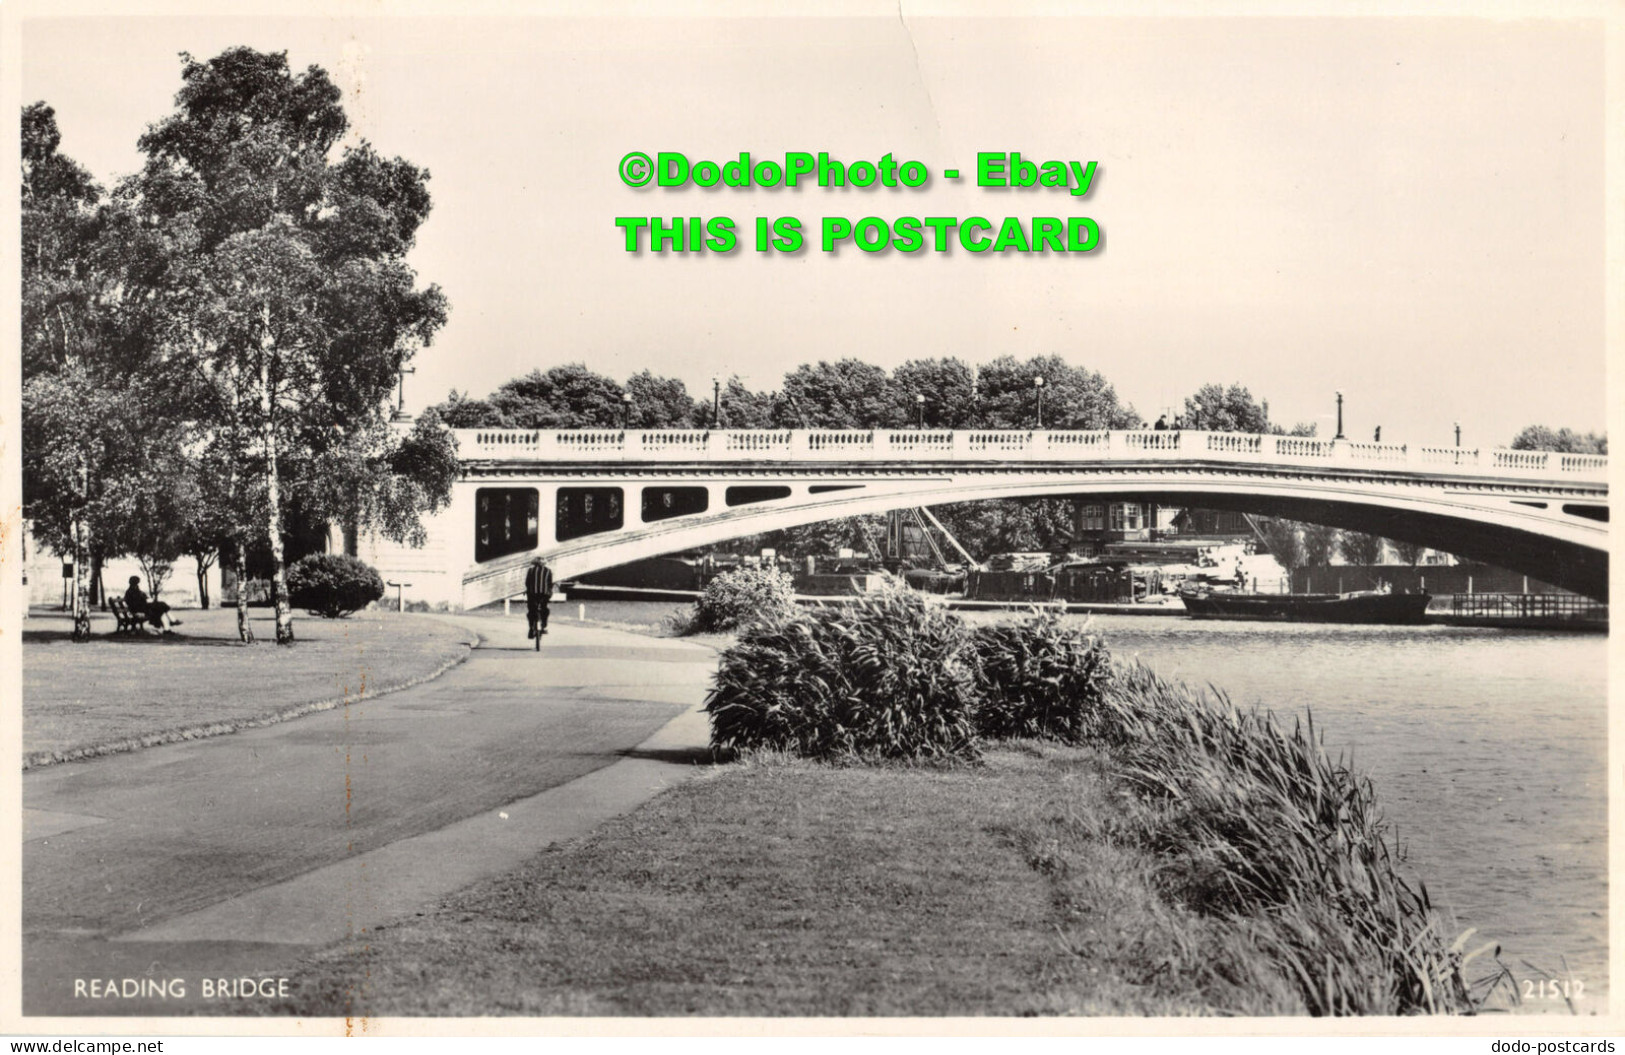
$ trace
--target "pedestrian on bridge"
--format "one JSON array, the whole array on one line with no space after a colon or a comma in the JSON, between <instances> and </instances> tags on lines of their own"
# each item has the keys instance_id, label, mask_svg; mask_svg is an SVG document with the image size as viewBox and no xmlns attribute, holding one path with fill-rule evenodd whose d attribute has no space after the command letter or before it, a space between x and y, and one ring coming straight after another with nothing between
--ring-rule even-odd
<instances>
[{"instance_id":1,"label":"pedestrian on bridge","mask_svg":"<svg viewBox=\"0 0 1625 1055\"><path fill-rule=\"evenodd\" d=\"M525 584L529 638L535 640L540 649L540 636L547 633L550 600L553 589L553 574L541 556L536 556L527 571Z\"/></svg>"}]
</instances>

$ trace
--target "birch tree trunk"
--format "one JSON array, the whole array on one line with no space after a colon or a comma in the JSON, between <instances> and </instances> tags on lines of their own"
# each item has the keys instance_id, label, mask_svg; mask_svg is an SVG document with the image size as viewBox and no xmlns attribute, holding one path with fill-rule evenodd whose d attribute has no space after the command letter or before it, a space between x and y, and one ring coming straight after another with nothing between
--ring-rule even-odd
<instances>
[{"instance_id":1,"label":"birch tree trunk","mask_svg":"<svg viewBox=\"0 0 1625 1055\"><path fill-rule=\"evenodd\" d=\"M237 624L240 642L247 644L253 643L254 637L248 624L247 573L247 551L246 542L239 536L236 546L237 586Z\"/></svg>"},{"instance_id":2,"label":"birch tree trunk","mask_svg":"<svg viewBox=\"0 0 1625 1055\"><path fill-rule=\"evenodd\" d=\"M88 641L90 637L90 626L88 584L88 526L82 516L75 526L74 567L74 592L72 640L78 642Z\"/></svg>"},{"instance_id":3,"label":"birch tree trunk","mask_svg":"<svg viewBox=\"0 0 1625 1055\"><path fill-rule=\"evenodd\" d=\"M274 416L274 403L270 365L274 344L267 308L264 313L264 328L261 340L260 373L262 446L264 451L268 541L272 558L272 587L275 609L276 643L280 645L292 645L294 637L285 579L284 550L281 534L279 480Z\"/></svg>"},{"instance_id":4,"label":"birch tree trunk","mask_svg":"<svg viewBox=\"0 0 1625 1055\"><path fill-rule=\"evenodd\" d=\"M82 507L75 528L74 579L74 615L72 639L77 642L89 641L90 636L90 621L87 583L88 573L88 560L90 547L89 526ZM83 500L89 502L88 468L81 453L80 472L80 494Z\"/></svg>"}]
</instances>

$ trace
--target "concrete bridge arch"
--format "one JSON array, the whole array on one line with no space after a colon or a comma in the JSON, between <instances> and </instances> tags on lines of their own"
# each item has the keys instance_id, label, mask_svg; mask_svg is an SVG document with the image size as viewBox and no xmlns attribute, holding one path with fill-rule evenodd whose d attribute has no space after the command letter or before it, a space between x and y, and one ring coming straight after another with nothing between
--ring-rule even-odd
<instances>
[{"instance_id":1,"label":"concrete bridge arch","mask_svg":"<svg viewBox=\"0 0 1625 1055\"><path fill-rule=\"evenodd\" d=\"M1506 567L1603 600L1607 596L1608 517L1605 459L1538 452L1472 451L1206 433L849 433L521 433L517 445L504 434L479 433L473 448L491 457L465 457L467 474L449 520L451 537L474 535L481 489L535 488L535 545L463 566L460 603L471 607L522 592L523 567L539 552L563 579L647 557L839 517L899 508L1000 498L1097 496L1282 516L1409 541ZM616 525L564 539L548 529L588 492L617 495L622 506ZM680 496L693 511L670 515L648 508L649 496Z\"/></svg>"}]
</instances>

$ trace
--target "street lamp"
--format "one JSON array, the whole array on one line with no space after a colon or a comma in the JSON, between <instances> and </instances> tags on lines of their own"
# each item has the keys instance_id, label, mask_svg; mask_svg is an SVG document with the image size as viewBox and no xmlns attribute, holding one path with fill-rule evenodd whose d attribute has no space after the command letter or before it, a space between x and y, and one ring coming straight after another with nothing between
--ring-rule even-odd
<instances>
[{"instance_id":1,"label":"street lamp","mask_svg":"<svg viewBox=\"0 0 1625 1055\"><path fill-rule=\"evenodd\" d=\"M1037 428L1042 431L1044 427L1043 420L1043 390L1045 383L1045 379L1042 375L1034 377L1033 381L1036 392L1037 400Z\"/></svg>"},{"instance_id":2,"label":"street lamp","mask_svg":"<svg viewBox=\"0 0 1625 1055\"><path fill-rule=\"evenodd\" d=\"M1336 392L1337 412L1337 427L1334 439L1339 440L1345 440L1343 422L1343 394L1340 390Z\"/></svg>"},{"instance_id":3,"label":"street lamp","mask_svg":"<svg viewBox=\"0 0 1625 1055\"><path fill-rule=\"evenodd\" d=\"M625 392L622 397L623 403L623 429L629 429L631 414L634 400L631 392Z\"/></svg>"},{"instance_id":4,"label":"street lamp","mask_svg":"<svg viewBox=\"0 0 1625 1055\"><path fill-rule=\"evenodd\" d=\"M1459 448L1461 444L1461 427L1459 421L1454 423L1455 446Z\"/></svg>"},{"instance_id":5,"label":"street lamp","mask_svg":"<svg viewBox=\"0 0 1625 1055\"><path fill-rule=\"evenodd\" d=\"M720 429L720 378L714 375L713 380L713 416L712 429Z\"/></svg>"},{"instance_id":6,"label":"street lamp","mask_svg":"<svg viewBox=\"0 0 1625 1055\"><path fill-rule=\"evenodd\" d=\"M916 393L915 399L917 410L917 427L923 431L924 427L924 413L926 398L923 394Z\"/></svg>"}]
</instances>

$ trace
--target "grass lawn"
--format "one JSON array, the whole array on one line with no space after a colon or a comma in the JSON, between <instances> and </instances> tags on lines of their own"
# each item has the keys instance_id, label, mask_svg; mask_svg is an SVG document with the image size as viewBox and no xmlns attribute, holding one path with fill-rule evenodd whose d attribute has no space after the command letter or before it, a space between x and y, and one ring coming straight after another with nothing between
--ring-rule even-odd
<instances>
[{"instance_id":1,"label":"grass lawn","mask_svg":"<svg viewBox=\"0 0 1625 1055\"><path fill-rule=\"evenodd\" d=\"M235 608L176 611L183 624L174 636L112 636L113 618L99 613L92 618L93 640L78 645L70 640L71 618L65 613L35 607L23 628L24 766L220 732L419 681L468 654L469 632L430 617L389 612L363 612L338 621L295 614L296 645L278 649L270 609L249 610L257 643L246 647L237 641Z\"/></svg>"},{"instance_id":2,"label":"grass lawn","mask_svg":"<svg viewBox=\"0 0 1625 1055\"><path fill-rule=\"evenodd\" d=\"M1276 1013L1302 1010L1232 930L1160 900L1152 883L1158 860L1114 837L1113 818L1134 805L1116 800L1109 760L1087 749L1020 744L989 750L984 764L937 767L894 765L847 766L769 759L717 766L573 844L547 850L511 874L476 884L427 911L325 952L288 972L300 985L295 1003L266 1012L311 1015L943 1016L948 1015Z\"/></svg>"},{"instance_id":3,"label":"grass lawn","mask_svg":"<svg viewBox=\"0 0 1625 1055\"><path fill-rule=\"evenodd\" d=\"M682 636L685 641L706 645L720 651L733 643L737 636L732 633L717 633L678 635L673 628L673 620L693 610L693 602L608 601L596 600L580 602L564 602L553 605L551 619L575 624L584 612L585 620L579 625L600 626L656 637Z\"/></svg>"}]
</instances>

